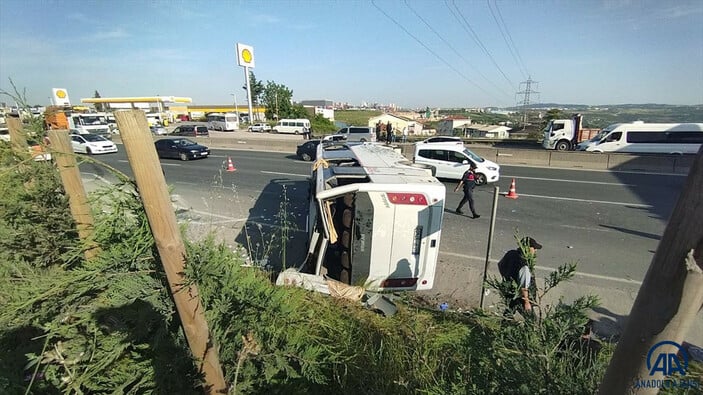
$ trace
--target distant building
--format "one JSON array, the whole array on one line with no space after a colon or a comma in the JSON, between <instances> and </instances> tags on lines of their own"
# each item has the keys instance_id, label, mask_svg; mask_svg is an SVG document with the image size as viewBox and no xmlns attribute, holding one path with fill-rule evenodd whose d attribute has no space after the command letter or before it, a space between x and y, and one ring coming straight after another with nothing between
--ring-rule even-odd
<instances>
[{"instance_id":1,"label":"distant building","mask_svg":"<svg viewBox=\"0 0 703 395\"><path fill-rule=\"evenodd\" d=\"M474 124L466 127L464 131L464 137L480 138L501 139L505 139L510 137L508 132L511 128L506 126L494 125L482 125Z\"/></svg>"},{"instance_id":2,"label":"distant building","mask_svg":"<svg viewBox=\"0 0 703 395\"><path fill-rule=\"evenodd\" d=\"M315 107L326 108L330 108L330 109L334 107L334 102L330 100L326 100L322 99L323 100L304 100L300 102L300 104L306 107Z\"/></svg>"},{"instance_id":3,"label":"distant building","mask_svg":"<svg viewBox=\"0 0 703 395\"><path fill-rule=\"evenodd\" d=\"M466 129L468 125L471 125L472 121L470 118L460 117L447 117L439 122L437 130L437 135L446 135L451 136L455 134L455 129L458 129L462 130Z\"/></svg>"},{"instance_id":4,"label":"distant building","mask_svg":"<svg viewBox=\"0 0 703 395\"><path fill-rule=\"evenodd\" d=\"M304 107L309 114L313 117L317 114L319 114L333 122L335 121L334 116L334 109L315 106L304 105L303 107Z\"/></svg>"},{"instance_id":5,"label":"distant building","mask_svg":"<svg viewBox=\"0 0 703 395\"><path fill-rule=\"evenodd\" d=\"M429 131L424 129L424 125L414 119L399 115L389 113L385 113L378 116L370 118L367 126L374 128L379 121L384 125L386 125L390 122L396 135L401 135L404 128L407 128L408 132L408 136L421 136L428 135Z\"/></svg>"}]
</instances>

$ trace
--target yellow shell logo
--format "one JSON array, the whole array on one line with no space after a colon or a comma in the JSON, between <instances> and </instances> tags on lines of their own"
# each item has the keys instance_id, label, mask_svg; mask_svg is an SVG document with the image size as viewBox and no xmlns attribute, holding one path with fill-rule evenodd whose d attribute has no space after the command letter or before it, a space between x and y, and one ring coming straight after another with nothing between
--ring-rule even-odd
<instances>
[{"instance_id":1,"label":"yellow shell logo","mask_svg":"<svg viewBox=\"0 0 703 395\"><path fill-rule=\"evenodd\" d=\"M251 63L253 56L250 50L248 49L243 49L242 52L242 59L247 63Z\"/></svg>"},{"instance_id":2,"label":"yellow shell logo","mask_svg":"<svg viewBox=\"0 0 703 395\"><path fill-rule=\"evenodd\" d=\"M66 98L66 92L63 90L58 90L57 89L56 94L57 97L62 99Z\"/></svg>"}]
</instances>

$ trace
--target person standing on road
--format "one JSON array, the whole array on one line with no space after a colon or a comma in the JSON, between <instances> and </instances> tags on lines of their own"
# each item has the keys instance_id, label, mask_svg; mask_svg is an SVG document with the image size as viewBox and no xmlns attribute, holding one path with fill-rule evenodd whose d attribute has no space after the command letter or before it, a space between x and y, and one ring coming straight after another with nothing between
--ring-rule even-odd
<instances>
[{"instance_id":1,"label":"person standing on road","mask_svg":"<svg viewBox=\"0 0 703 395\"><path fill-rule=\"evenodd\" d=\"M393 132L393 128L391 123L390 120L389 120L386 126L386 134L387 142L388 144L392 143Z\"/></svg>"},{"instance_id":2,"label":"person standing on road","mask_svg":"<svg viewBox=\"0 0 703 395\"><path fill-rule=\"evenodd\" d=\"M453 191L456 192L463 186L463 193L464 195L457 208L456 211L457 214L463 214L462 208L467 201L472 214L474 219L478 219L480 215L476 213L474 205L473 194L473 190L476 184L476 176L475 172L476 166L474 163L471 163L468 170L463 174L459 182Z\"/></svg>"},{"instance_id":3,"label":"person standing on road","mask_svg":"<svg viewBox=\"0 0 703 395\"><path fill-rule=\"evenodd\" d=\"M408 132L408 128L406 125L402 130L402 143L406 143L407 142Z\"/></svg>"},{"instance_id":4,"label":"person standing on road","mask_svg":"<svg viewBox=\"0 0 703 395\"><path fill-rule=\"evenodd\" d=\"M499 262L498 267L504 281L511 281L516 283L519 288L519 294L511 301L509 306L511 309L516 306L521 304L525 311L531 312L532 308L529 297L529 290L532 280L532 276L529 263L535 259L536 255L536 250L542 248L541 244L531 237L523 237L518 244L518 248L507 252Z\"/></svg>"}]
</instances>

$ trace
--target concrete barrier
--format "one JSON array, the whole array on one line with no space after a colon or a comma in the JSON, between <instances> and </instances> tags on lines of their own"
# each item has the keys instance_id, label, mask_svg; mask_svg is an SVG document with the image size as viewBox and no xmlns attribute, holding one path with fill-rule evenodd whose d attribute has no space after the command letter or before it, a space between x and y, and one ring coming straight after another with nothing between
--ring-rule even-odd
<instances>
[{"instance_id":1,"label":"concrete barrier","mask_svg":"<svg viewBox=\"0 0 703 395\"><path fill-rule=\"evenodd\" d=\"M674 166L675 156L660 156L648 155L644 156L629 154L607 154L608 162L608 169L619 171L647 171L671 173L675 172Z\"/></svg>"},{"instance_id":2,"label":"concrete barrier","mask_svg":"<svg viewBox=\"0 0 703 395\"><path fill-rule=\"evenodd\" d=\"M689 174L691 168L695 160L695 155L689 156L679 156L675 157L674 162L674 173L679 174Z\"/></svg>"},{"instance_id":3,"label":"concrete barrier","mask_svg":"<svg viewBox=\"0 0 703 395\"><path fill-rule=\"evenodd\" d=\"M515 149L499 149L494 161L499 164L514 165L549 166L550 152L545 150L535 150L527 149L523 150Z\"/></svg>"},{"instance_id":4,"label":"concrete barrier","mask_svg":"<svg viewBox=\"0 0 703 395\"><path fill-rule=\"evenodd\" d=\"M549 166L552 167L573 168L586 169L600 169L604 170L608 169L608 156L600 154L573 152L566 152L550 151Z\"/></svg>"},{"instance_id":5,"label":"concrete barrier","mask_svg":"<svg viewBox=\"0 0 703 395\"><path fill-rule=\"evenodd\" d=\"M580 152L563 152L544 150L495 148L479 145L470 145L469 149L478 155L502 165L521 165L623 171L662 172L680 174L688 174L695 158L693 155L680 156L670 155L665 156L620 154L599 154ZM240 132L211 132L210 137L187 137L212 148L295 153L297 146L305 141L301 136L287 135L276 135L257 133ZM398 148L407 159L412 160L414 155L414 143L397 143L392 145ZM121 144L120 135L113 135L113 141ZM176 136L165 136L154 136L154 140Z\"/></svg>"}]
</instances>

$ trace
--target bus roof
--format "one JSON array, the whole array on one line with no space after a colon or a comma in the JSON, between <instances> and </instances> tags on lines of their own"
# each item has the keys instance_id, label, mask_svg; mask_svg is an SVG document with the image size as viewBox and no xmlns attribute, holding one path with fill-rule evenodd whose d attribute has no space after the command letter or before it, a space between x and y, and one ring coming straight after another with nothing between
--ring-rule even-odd
<instances>
[{"instance_id":1,"label":"bus roof","mask_svg":"<svg viewBox=\"0 0 703 395\"><path fill-rule=\"evenodd\" d=\"M322 147L322 157L325 161L336 163L347 162L347 166L335 166L330 168L329 175L359 178L366 175L372 183L395 184L411 184L415 183L430 184L434 183L441 184L425 167L419 167L407 159L400 153L389 147L375 143L361 143L357 144L330 144Z\"/></svg>"}]
</instances>

